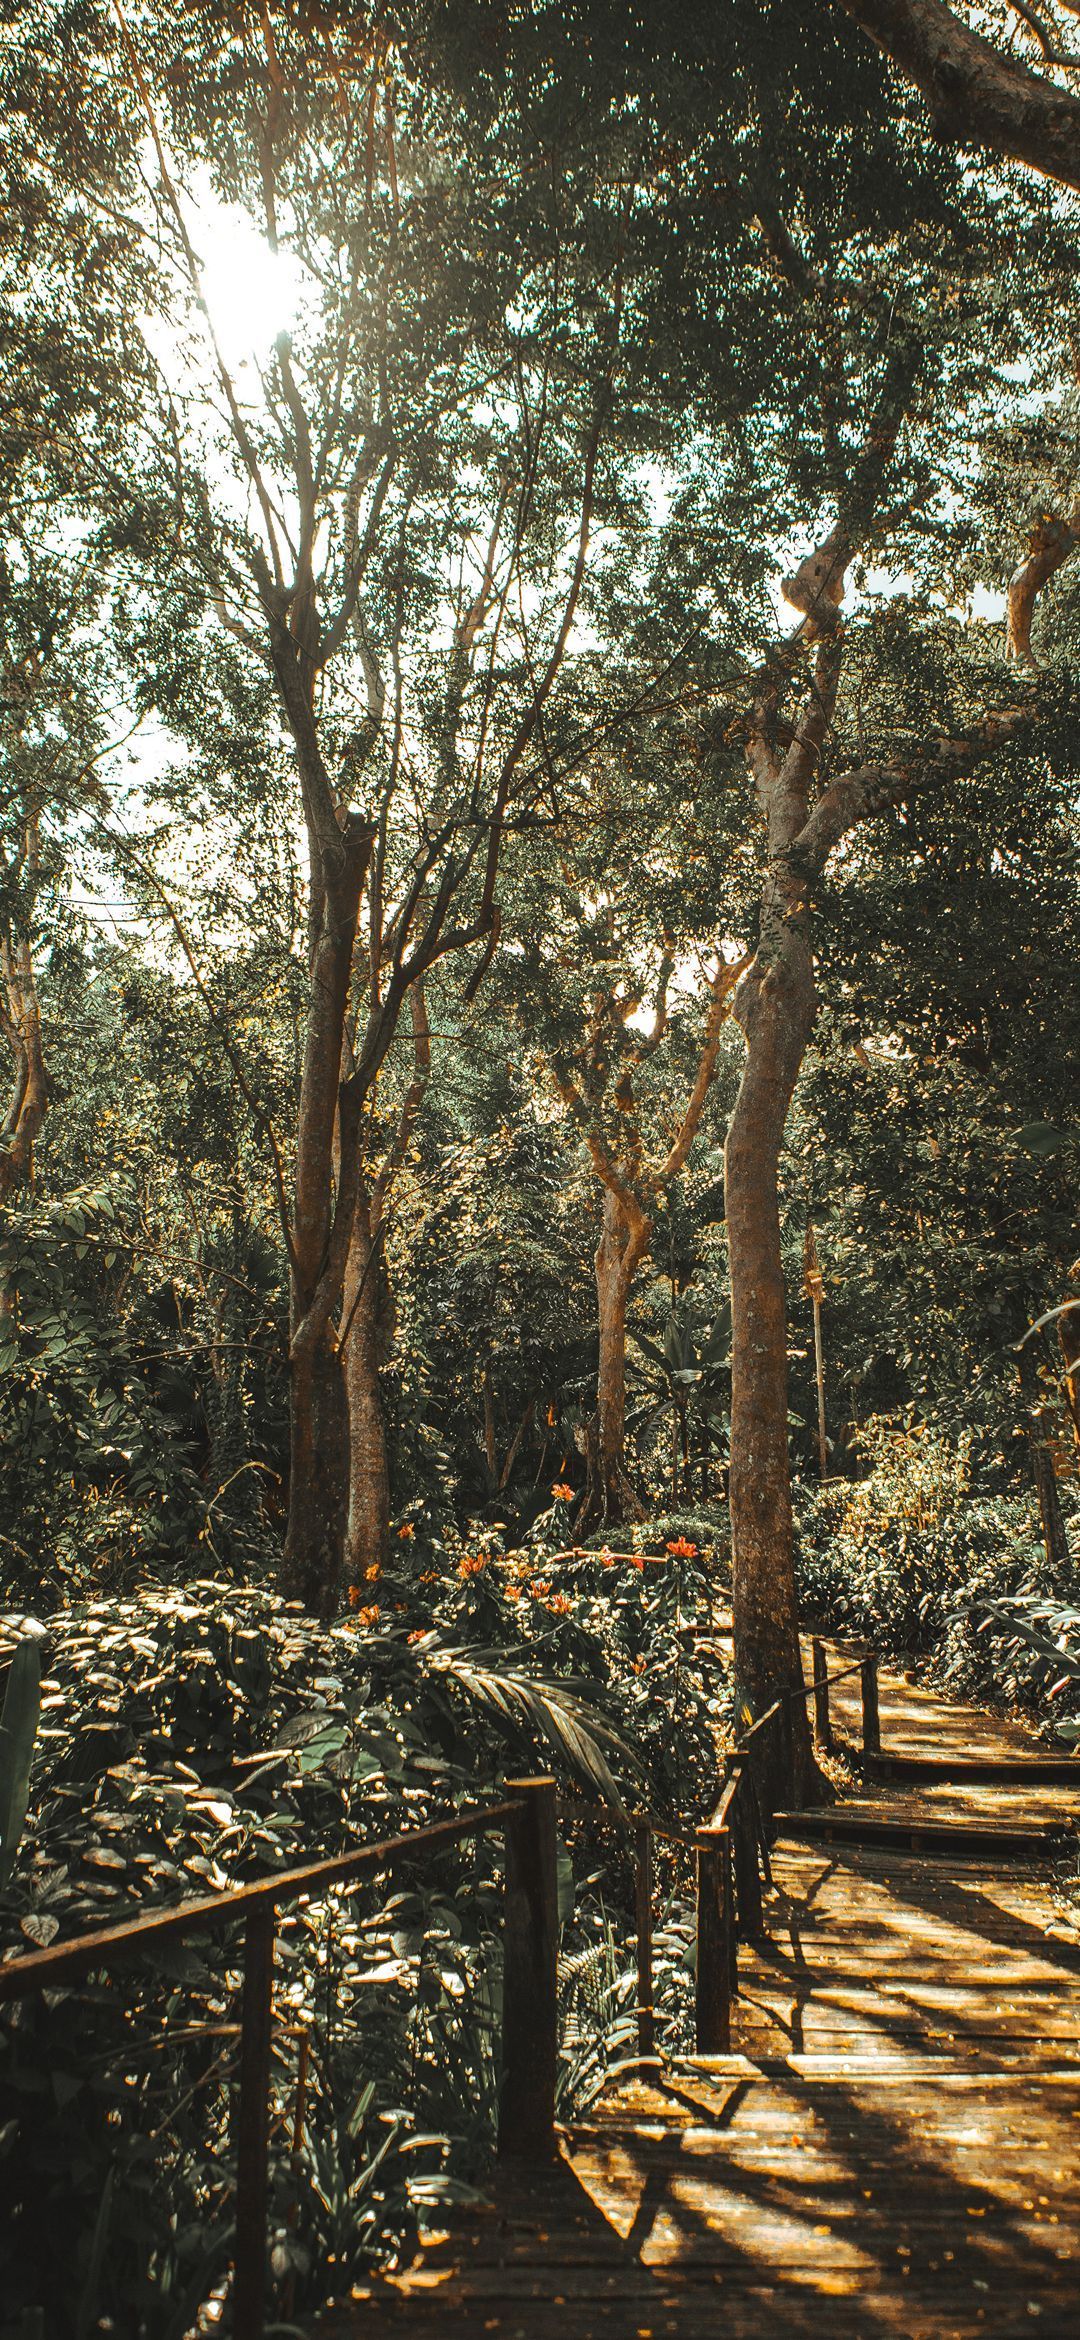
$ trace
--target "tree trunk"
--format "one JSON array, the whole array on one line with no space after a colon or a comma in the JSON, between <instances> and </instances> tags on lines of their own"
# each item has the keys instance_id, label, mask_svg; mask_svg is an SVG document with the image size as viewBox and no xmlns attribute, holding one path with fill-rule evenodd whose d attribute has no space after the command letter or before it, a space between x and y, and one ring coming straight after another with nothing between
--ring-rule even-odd
<instances>
[{"instance_id":1,"label":"tree trunk","mask_svg":"<svg viewBox=\"0 0 1080 2340\"><path fill-rule=\"evenodd\" d=\"M33 1172L34 1148L48 1107L48 1088L43 1049L40 1006L28 930L21 933L0 932L0 1028L4 1031L13 1059L13 1084L9 1104L0 1129L0 1202L5 1201L30 1182ZM33 842L33 856L28 852L28 866L36 868L36 827L31 823L27 835Z\"/></svg>"},{"instance_id":2,"label":"tree trunk","mask_svg":"<svg viewBox=\"0 0 1080 2340\"><path fill-rule=\"evenodd\" d=\"M380 1223L373 1227L369 1198L362 1192L358 1198L343 1301L345 1370L349 1431L349 1485L346 1571L350 1585L359 1587L376 1582L389 1550L390 1488L385 1418L379 1377L387 1345L387 1296Z\"/></svg>"},{"instance_id":3,"label":"tree trunk","mask_svg":"<svg viewBox=\"0 0 1080 2340\"><path fill-rule=\"evenodd\" d=\"M648 1246L652 1224L639 1212L633 1226L623 1203L610 1187L605 1187L601 1236L594 1259L599 1323L599 1359L596 1414L589 1446L589 1478L577 1523L579 1530L594 1523L604 1527L644 1518L644 1510L627 1475L624 1458L625 1438L626 1314L633 1277Z\"/></svg>"},{"instance_id":4,"label":"tree trunk","mask_svg":"<svg viewBox=\"0 0 1080 2340\"><path fill-rule=\"evenodd\" d=\"M1031 1350L1022 1347L1019 1359L1019 1378L1025 1416L1025 1427L1039 1507L1045 1554L1056 1584L1063 1584L1069 1568L1069 1552L1052 1452L1048 1437L1049 1425L1047 1412Z\"/></svg>"},{"instance_id":5,"label":"tree trunk","mask_svg":"<svg viewBox=\"0 0 1080 2340\"><path fill-rule=\"evenodd\" d=\"M328 1324L319 1343L292 1356L290 1363L290 1488L284 1583L289 1594L317 1616L330 1620L337 1609L347 1509L348 1463L348 1415L342 1362L333 1328Z\"/></svg>"},{"instance_id":6,"label":"tree trunk","mask_svg":"<svg viewBox=\"0 0 1080 2340\"><path fill-rule=\"evenodd\" d=\"M733 1624L736 1672L741 1691L755 1714L763 1713L783 1692L803 1689L793 1565L793 1536L788 1439L787 1335L778 1196L778 1167L788 1108L817 1012L812 963L806 940L790 929L767 964L760 953L737 993L735 1012L746 1042L746 1061L725 1147L725 1187L732 1303L732 1404L729 1488L733 1547ZM815 1778L805 1706L794 1699L787 1751L769 1788L775 1801L805 1797Z\"/></svg>"},{"instance_id":7,"label":"tree trunk","mask_svg":"<svg viewBox=\"0 0 1080 2340\"><path fill-rule=\"evenodd\" d=\"M482 1383L484 1423L484 1452L489 1480L493 1491L497 1486L499 1480L494 1395L489 1365L484 1365Z\"/></svg>"},{"instance_id":8,"label":"tree trunk","mask_svg":"<svg viewBox=\"0 0 1080 2340\"><path fill-rule=\"evenodd\" d=\"M1060 1318L1058 1326L1059 1344L1065 1368L1065 1382L1066 1404L1076 1444L1080 1448L1080 1300L1071 1310Z\"/></svg>"},{"instance_id":9,"label":"tree trunk","mask_svg":"<svg viewBox=\"0 0 1080 2340\"><path fill-rule=\"evenodd\" d=\"M358 1100L341 1080L346 1010L361 890L371 850L371 829L352 816L345 816L333 868L312 836L312 947L298 1126L290 1269L290 1476L289 1513L282 1567L284 1590L322 1618L333 1617L339 1601L349 1494L348 1407L338 1325L358 1192Z\"/></svg>"}]
</instances>

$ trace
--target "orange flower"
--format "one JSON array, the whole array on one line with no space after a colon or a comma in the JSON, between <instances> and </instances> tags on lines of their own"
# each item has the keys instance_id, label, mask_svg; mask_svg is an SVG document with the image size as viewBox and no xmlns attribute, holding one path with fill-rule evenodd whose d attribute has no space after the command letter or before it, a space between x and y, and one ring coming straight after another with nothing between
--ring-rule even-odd
<instances>
[{"instance_id":1,"label":"orange flower","mask_svg":"<svg viewBox=\"0 0 1080 2340\"><path fill-rule=\"evenodd\" d=\"M639 1572L643 1572L644 1566L644 1557L639 1553L632 1553L627 1556L630 1566Z\"/></svg>"},{"instance_id":2,"label":"orange flower","mask_svg":"<svg viewBox=\"0 0 1080 2340\"><path fill-rule=\"evenodd\" d=\"M529 1591L534 1598L541 1599L550 1592L550 1581L542 1578L531 1581Z\"/></svg>"},{"instance_id":3,"label":"orange flower","mask_svg":"<svg viewBox=\"0 0 1080 2340\"><path fill-rule=\"evenodd\" d=\"M370 1583L378 1581L381 1577L382 1572L381 1565L377 1562L369 1566L365 1571L365 1581Z\"/></svg>"},{"instance_id":4,"label":"orange flower","mask_svg":"<svg viewBox=\"0 0 1080 2340\"><path fill-rule=\"evenodd\" d=\"M640 1654L633 1662L633 1670L635 1674L639 1676L645 1671L646 1661L644 1654Z\"/></svg>"},{"instance_id":5,"label":"orange flower","mask_svg":"<svg viewBox=\"0 0 1080 2340\"><path fill-rule=\"evenodd\" d=\"M464 1580L478 1575L483 1572L487 1564L487 1556L483 1553L472 1556L467 1554L463 1556L459 1564L457 1573L460 1578Z\"/></svg>"},{"instance_id":6,"label":"orange flower","mask_svg":"<svg viewBox=\"0 0 1080 2340\"><path fill-rule=\"evenodd\" d=\"M522 1593L522 1585L510 1581L505 1588L505 1598L513 1603L521 1599Z\"/></svg>"},{"instance_id":7,"label":"orange flower","mask_svg":"<svg viewBox=\"0 0 1080 2340\"><path fill-rule=\"evenodd\" d=\"M666 1545L666 1550L669 1555L690 1558L697 1556L698 1548L696 1544L681 1536L673 1541L669 1541Z\"/></svg>"},{"instance_id":8,"label":"orange flower","mask_svg":"<svg viewBox=\"0 0 1080 2340\"><path fill-rule=\"evenodd\" d=\"M554 1484L551 1491L553 1499L568 1502L574 1499L574 1488L567 1483L561 1481Z\"/></svg>"},{"instance_id":9,"label":"orange flower","mask_svg":"<svg viewBox=\"0 0 1080 2340\"><path fill-rule=\"evenodd\" d=\"M407 1638L409 1644L415 1644L423 1641L426 1637L426 1633L425 1629L420 1628L409 1631Z\"/></svg>"},{"instance_id":10,"label":"orange flower","mask_svg":"<svg viewBox=\"0 0 1080 2340\"><path fill-rule=\"evenodd\" d=\"M358 1608L358 1622L366 1628L378 1622L380 1615L378 1604Z\"/></svg>"},{"instance_id":11,"label":"orange flower","mask_svg":"<svg viewBox=\"0 0 1080 2340\"><path fill-rule=\"evenodd\" d=\"M415 1535L415 1526L411 1523L404 1523L397 1531L398 1540L407 1540L412 1539Z\"/></svg>"},{"instance_id":12,"label":"orange flower","mask_svg":"<svg viewBox=\"0 0 1080 2340\"><path fill-rule=\"evenodd\" d=\"M605 1546L601 1550L599 1555L601 1564L604 1568L612 1568L615 1564L615 1557L609 1548Z\"/></svg>"},{"instance_id":13,"label":"orange flower","mask_svg":"<svg viewBox=\"0 0 1080 2340\"><path fill-rule=\"evenodd\" d=\"M353 1585L349 1585L347 1595L348 1601L350 1608L356 1608L360 1601L361 1595L359 1586Z\"/></svg>"},{"instance_id":14,"label":"orange flower","mask_svg":"<svg viewBox=\"0 0 1080 2340\"><path fill-rule=\"evenodd\" d=\"M562 1615L569 1614L572 1607L571 1599L565 1593L557 1592L545 1603L551 1613Z\"/></svg>"},{"instance_id":15,"label":"orange flower","mask_svg":"<svg viewBox=\"0 0 1080 2340\"><path fill-rule=\"evenodd\" d=\"M439 1572L433 1568L420 1573L419 1580L421 1584L432 1584L439 1582Z\"/></svg>"}]
</instances>

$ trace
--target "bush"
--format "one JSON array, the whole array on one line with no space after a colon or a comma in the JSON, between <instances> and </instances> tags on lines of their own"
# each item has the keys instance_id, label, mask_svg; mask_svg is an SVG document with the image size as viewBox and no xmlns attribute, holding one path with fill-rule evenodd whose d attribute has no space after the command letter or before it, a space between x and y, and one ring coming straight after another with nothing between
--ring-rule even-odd
<instances>
[{"instance_id":1,"label":"bush","mask_svg":"<svg viewBox=\"0 0 1080 2340\"><path fill-rule=\"evenodd\" d=\"M986 1602L1063 1597L1073 1588L1050 1582L1034 1494L978 1494L972 1483L970 1440L950 1442L928 1426L875 1421L859 1434L867 1476L801 1492L798 1507L797 1575L803 1614L823 1628L866 1640L884 1654L930 1659L935 1679L958 1696L1017 1704L1046 1715L1045 1685L1032 1652L1007 1651L1002 1635L985 1630Z\"/></svg>"},{"instance_id":2,"label":"bush","mask_svg":"<svg viewBox=\"0 0 1080 2340\"><path fill-rule=\"evenodd\" d=\"M420 1823L493 1786L503 1773L552 1763L594 1802L610 1771L610 1795L700 1807L714 1790L713 1699L669 1629L695 1595L682 1561L606 1564L435 1546L405 1534L395 1567L358 1591L353 1617L325 1630L271 1592L203 1580L75 1605L50 1621L30 1824L0 1904L0 1939L10 1954ZM501 1924L499 1844L484 1838L281 1919L275 2004L271 2213L279 2311L286 2316L347 2288L364 2266L409 2250L419 2227L483 2173L494 2135ZM223 2277L231 2248L238 1977L235 1942L188 1935L149 1962L7 2009L0 2035L0 2186L10 2210L0 2238L0 2289L13 2333L24 2310L43 2309L50 2340L113 2328L152 2340L179 2340ZM568 2022L560 2084L567 2106L581 2100L628 2039L633 1904L624 1841L580 1804L563 1861Z\"/></svg>"}]
</instances>

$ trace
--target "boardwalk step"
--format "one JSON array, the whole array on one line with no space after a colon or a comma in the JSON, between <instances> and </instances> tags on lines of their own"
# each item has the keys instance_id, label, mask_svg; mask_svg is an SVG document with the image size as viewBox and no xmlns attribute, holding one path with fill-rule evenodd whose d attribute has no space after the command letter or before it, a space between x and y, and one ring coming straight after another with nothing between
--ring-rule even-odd
<instances>
[{"instance_id":1,"label":"boardwalk step","mask_svg":"<svg viewBox=\"0 0 1080 2340\"><path fill-rule=\"evenodd\" d=\"M1060 1821L1022 1824L957 1820L908 1814L886 1815L879 1807L847 1807L776 1814L775 1825L777 1841L829 1842L870 1845L951 1856L960 1860L992 1856L996 1859L1035 1858L1067 1844L1074 1824L1067 1818Z\"/></svg>"},{"instance_id":2,"label":"boardwalk step","mask_svg":"<svg viewBox=\"0 0 1080 2340\"><path fill-rule=\"evenodd\" d=\"M1080 1795L1080 1760L1076 1757L969 1757L960 1755L920 1756L886 1753L862 1758L864 1771L876 1779L918 1782L982 1783L1019 1786L1067 1785Z\"/></svg>"}]
</instances>

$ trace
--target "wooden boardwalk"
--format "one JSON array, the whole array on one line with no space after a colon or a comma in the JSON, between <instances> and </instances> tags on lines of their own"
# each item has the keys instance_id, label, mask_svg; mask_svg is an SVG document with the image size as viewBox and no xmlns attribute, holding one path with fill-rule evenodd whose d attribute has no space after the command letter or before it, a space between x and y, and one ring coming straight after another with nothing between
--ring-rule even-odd
<instances>
[{"instance_id":1,"label":"wooden boardwalk","mask_svg":"<svg viewBox=\"0 0 1080 2340\"><path fill-rule=\"evenodd\" d=\"M773 1854L777 1893L766 1903L767 1936L741 1955L733 2054L613 2090L565 2136L549 2171L501 2175L491 2201L422 2252L414 2268L324 2318L325 2340L443 2339L568 2340L954 2340L1034 2334L1080 2340L1080 1935L1057 1909L1043 1863L978 1850L987 1830L1058 1827L1080 1814L1080 1766L1059 1780L883 1779L857 1798L860 1812L892 1824L896 1839L880 1845L782 1835ZM1038 1754L1020 1730L951 1707L885 1673L881 1679L885 1754L982 1765ZM946 1856L920 1850L919 1830L944 1817L980 1832Z\"/></svg>"}]
</instances>

